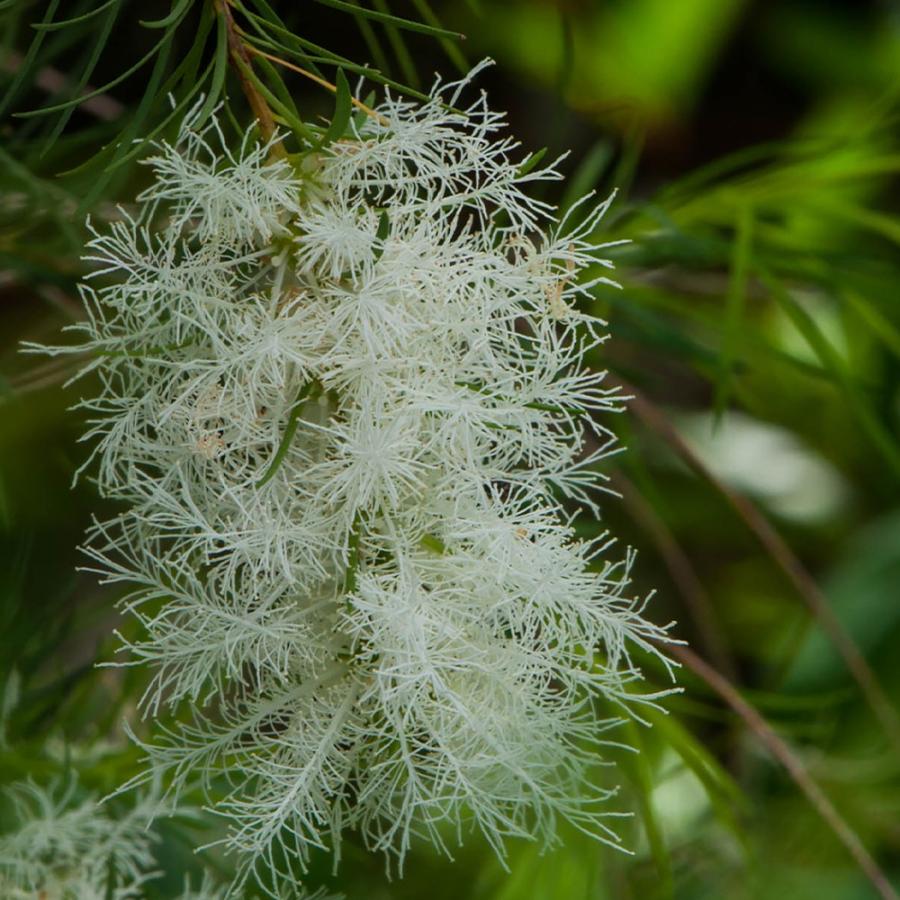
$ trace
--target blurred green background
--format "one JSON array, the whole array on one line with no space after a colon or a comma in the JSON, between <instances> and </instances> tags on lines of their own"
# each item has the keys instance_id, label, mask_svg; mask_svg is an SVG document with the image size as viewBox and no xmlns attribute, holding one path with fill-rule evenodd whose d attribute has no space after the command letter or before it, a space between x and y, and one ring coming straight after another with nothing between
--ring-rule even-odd
<instances>
[{"instance_id":1,"label":"blurred green background","mask_svg":"<svg viewBox=\"0 0 900 900\"><path fill-rule=\"evenodd\" d=\"M528 150L566 151L569 182L547 198L566 206L587 190L620 191L603 236L633 242L614 251L622 291L598 290L594 311L608 320L613 338L592 361L637 399L613 423L628 451L607 462L613 491L601 521L579 520L585 535L608 529L638 551L635 592L656 591L649 613L656 622L678 621L674 633L739 689L896 887L900 887L900 198L900 4L891 0L474 0L395 2L389 11L458 29L467 39L441 47L429 36L356 26L346 14L310 4L273 3L294 31L412 86L427 88L436 69L448 78L485 55L498 61L480 80ZM143 172L130 161L64 173L106 146L127 122L140 134L164 120L165 108L141 108L149 66L61 118L12 116L77 90L94 45L48 31L28 84L15 85L46 3L19 2L0 9L0 89L12 89L0 130L0 782L50 779L73 766L86 789L105 791L135 770L137 757L120 735L142 675L93 667L113 655L116 594L76 571L80 534L101 506L87 478L70 491L72 476L87 455L79 414L65 411L90 384L64 390L65 366L19 354L19 340L50 340L76 316L84 212L133 197ZM638 755L611 748L603 780L623 785L614 808L637 813L619 825L627 855L568 834L562 848L542 856L528 845L512 845L507 874L476 840L469 840L453 865L416 849L401 880L385 878L382 862L350 847L336 878L325 858L313 875L352 898L471 898L475 900L627 900L743 898L853 900L878 894L799 784L759 737L761 728L688 667L651 728L628 724L617 737L642 749ZM104 84L152 49L157 36L137 21L165 16L167 3L128 3L84 84ZM190 852L199 832L166 825L159 858L167 876L151 892L165 898L196 863ZM329 114L331 100L299 79L288 83L304 115ZM191 45L184 35L169 44L170 64Z\"/></svg>"}]
</instances>

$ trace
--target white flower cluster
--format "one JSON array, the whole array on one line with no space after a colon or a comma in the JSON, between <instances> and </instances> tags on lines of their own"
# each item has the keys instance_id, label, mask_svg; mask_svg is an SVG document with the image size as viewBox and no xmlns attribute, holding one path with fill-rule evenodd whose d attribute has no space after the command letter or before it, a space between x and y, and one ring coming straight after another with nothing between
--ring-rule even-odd
<instances>
[{"instance_id":1,"label":"white flower cluster","mask_svg":"<svg viewBox=\"0 0 900 900\"><path fill-rule=\"evenodd\" d=\"M368 846L402 859L417 835L444 849L474 824L501 855L508 835L552 840L559 817L605 837L603 795L591 782L605 703L628 703L638 672L628 656L631 644L650 650L665 634L626 593L629 563L602 560L608 541L578 541L563 503L588 502L613 438L594 418L620 402L582 362L585 351L602 341L598 322L575 308L611 266L591 237L609 203L578 207L578 227L555 221L552 208L525 192L530 183L559 178L553 166L528 172L483 98L459 112L462 83L436 89L421 106L389 97L372 116L354 119L347 137L285 160L248 140L232 155L216 122L196 130L188 120L177 146L160 145L138 216L116 222L88 245L96 287L84 289L90 317L83 329L103 391L88 402L103 494L127 502L127 512L93 529L89 550L108 579L137 585L125 605L141 624L129 660L156 668L143 702L149 714L187 701L194 717L147 748L152 769L178 788L201 776L230 825L228 844L270 871L320 846L338 853L343 829L358 830Z\"/></svg>"},{"instance_id":2,"label":"white flower cluster","mask_svg":"<svg viewBox=\"0 0 900 900\"><path fill-rule=\"evenodd\" d=\"M154 861L151 847L155 836L147 830L156 808L152 802L141 802L122 818L115 819L92 799L74 803L75 782L67 790L54 792L25 781L12 786L6 793L16 827L0 835L0 895L6 900L110 900L138 900L144 896L142 886L158 873L151 871Z\"/></svg>"},{"instance_id":3,"label":"white flower cluster","mask_svg":"<svg viewBox=\"0 0 900 900\"><path fill-rule=\"evenodd\" d=\"M151 827L153 820L168 809L161 807L155 792L145 795L125 813L117 817L92 796L77 800L78 784L73 779L65 789L43 787L29 781L15 783L4 790L4 826L0 834L0 899L5 900L143 900L147 895L144 886L163 875L156 867L153 848L158 839ZM192 887L188 877L177 900L225 900L229 888L220 885L209 871L204 871L196 887ZM322 889L313 893L287 886L280 896L301 900L345 900Z\"/></svg>"}]
</instances>

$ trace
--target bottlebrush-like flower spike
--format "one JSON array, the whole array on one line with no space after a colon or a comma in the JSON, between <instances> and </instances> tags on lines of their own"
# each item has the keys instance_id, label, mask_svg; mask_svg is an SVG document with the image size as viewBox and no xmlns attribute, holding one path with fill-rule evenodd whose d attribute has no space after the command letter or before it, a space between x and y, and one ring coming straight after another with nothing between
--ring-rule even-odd
<instances>
[{"instance_id":1,"label":"bottlebrush-like flower spike","mask_svg":"<svg viewBox=\"0 0 900 900\"><path fill-rule=\"evenodd\" d=\"M87 400L102 492L129 503L120 517L92 528L88 550L106 579L134 585L125 606L142 624L127 661L155 669L143 703L148 715L186 702L195 707L191 721L146 744L150 772L168 778L175 792L198 776L210 787L212 804L231 824L227 844L245 853L248 866L277 870L287 855L304 864L312 847L329 847L337 857L345 828L401 862L416 835L444 849L471 824L502 854L507 836L552 841L560 818L611 841L603 796L589 777L609 718L600 700L624 707L653 700L631 693L639 674L628 653L635 646L651 651L666 635L627 594L630 561L608 561L611 541L577 539L565 498L590 503L613 439L598 417L620 407L620 398L582 360L604 338L601 322L578 310L611 265L593 236L608 204L584 199L570 222L527 193L531 183L559 179L555 164L528 171L484 98L457 112L467 81L436 89L423 105L389 97L347 137L285 163L247 139L233 155L214 121L198 131L189 118L178 146L161 145L147 162L155 177L136 214L93 236L86 257L98 267L84 293L89 315L80 349L93 349L102 393Z\"/></svg>"}]
</instances>

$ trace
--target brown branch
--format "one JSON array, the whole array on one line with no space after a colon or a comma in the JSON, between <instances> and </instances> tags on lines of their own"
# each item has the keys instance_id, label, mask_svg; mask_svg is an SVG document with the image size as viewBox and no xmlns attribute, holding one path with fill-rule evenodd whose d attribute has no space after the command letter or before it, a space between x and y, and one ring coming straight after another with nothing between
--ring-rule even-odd
<instances>
[{"instance_id":1,"label":"brown branch","mask_svg":"<svg viewBox=\"0 0 900 900\"><path fill-rule=\"evenodd\" d=\"M251 58L247 46L240 36L238 27L234 21L228 0L213 0L214 7L218 15L222 17L226 33L230 61L237 75L243 92L258 123L263 140L269 141L274 137L276 130L275 120L267 102L257 89L251 77L253 70ZM283 157L287 153L280 144L275 144L272 149L274 154Z\"/></svg>"},{"instance_id":2,"label":"brown branch","mask_svg":"<svg viewBox=\"0 0 900 900\"><path fill-rule=\"evenodd\" d=\"M676 588L681 595L704 648L720 672L733 679L736 675L736 666L732 655L717 625L717 615L709 596L689 559L665 523L649 503L641 494L631 480L620 474L614 474L611 478L612 485L620 494L629 513L651 538Z\"/></svg>"},{"instance_id":3,"label":"brown branch","mask_svg":"<svg viewBox=\"0 0 900 900\"><path fill-rule=\"evenodd\" d=\"M900 900L900 896L891 885L884 873L853 830L843 818L821 788L811 777L801 761L755 708L745 700L730 682L688 648L682 646L666 644L666 651L692 671L720 696L740 717L776 760L781 763L795 783L849 852L883 900Z\"/></svg>"},{"instance_id":4,"label":"brown branch","mask_svg":"<svg viewBox=\"0 0 900 900\"><path fill-rule=\"evenodd\" d=\"M86 354L80 354L76 357L68 356L56 357L48 362L33 367L28 371L9 378L7 383L15 394L20 395L56 384L63 383L76 373L86 360Z\"/></svg>"},{"instance_id":5,"label":"brown branch","mask_svg":"<svg viewBox=\"0 0 900 900\"><path fill-rule=\"evenodd\" d=\"M632 395L630 407L643 422L660 435L697 474L715 487L754 534L775 563L781 569L808 607L838 651L884 731L896 748L900 748L900 716L881 685L876 675L850 635L833 611L828 601L813 578L775 529L749 499L733 490L714 475L674 428L662 412L634 387L623 383L623 387Z\"/></svg>"}]
</instances>

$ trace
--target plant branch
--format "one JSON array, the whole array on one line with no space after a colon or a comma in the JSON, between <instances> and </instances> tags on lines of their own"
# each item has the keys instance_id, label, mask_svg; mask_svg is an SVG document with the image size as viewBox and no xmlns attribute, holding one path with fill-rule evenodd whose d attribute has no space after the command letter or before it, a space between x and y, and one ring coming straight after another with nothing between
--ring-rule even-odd
<instances>
[{"instance_id":1,"label":"plant branch","mask_svg":"<svg viewBox=\"0 0 900 900\"><path fill-rule=\"evenodd\" d=\"M900 900L899 896L875 860L866 849L858 836L847 823L818 784L812 779L802 762L756 709L744 699L734 686L711 666L686 647L667 644L665 650L699 677L733 709L777 761L781 763L795 783L849 852L883 900Z\"/></svg>"},{"instance_id":2,"label":"plant branch","mask_svg":"<svg viewBox=\"0 0 900 900\"><path fill-rule=\"evenodd\" d=\"M675 586L682 597L704 647L720 672L732 679L736 676L735 661L718 626L718 617L709 596L688 557L667 526L648 501L641 494L632 481L621 474L613 474L610 483L619 492L628 511L654 542Z\"/></svg>"},{"instance_id":3,"label":"plant branch","mask_svg":"<svg viewBox=\"0 0 900 900\"><path fill-rule=\"evenodd\" d=\"M336 85L303 68L281 58L263 51L250 44L245 44L245 49L250 54L259 56L284 67L303 76L333 93L337 92ZM366 104L351 96L350 101L352 105L364 112L368 116L377 120L382 125L388 124L386 119Z\"/></svg>"},{"instance_id":4,"label":"plant branch","mask_svg":"<svg viewBox=\"0 0 900 900\"><path fill-rule=\"evenodd\" d=\"M678 433L662 412L639 391L623 381L622 385L632 397L630 407L643 422L662 437L697 474L716 488L756 537L799 594L838 651L884 731L896 748L900 749L900 716L858 646L837 617L814 579L775 529L749 499L735 491L714 475Z\"/></svg>"},{"instance_id":5,"label":"plant branch","mask_svg":"<svg viewBox=\"0 0 900 900\"><path fill-rule=\"evenodd\" d=\"M252 63L247 46L240 35L238 27L234 21L229 0L213 0L216 13L221 17L225 27L230 61L237 75L243 92L258 123L263 139L269 141L274 137L276 130L275 120L267 102L254 85L250 75L252 71ZM286 152L280 144L274 144L272 150L275 155L284 156Z\"/></svg>"}]
</instances>

